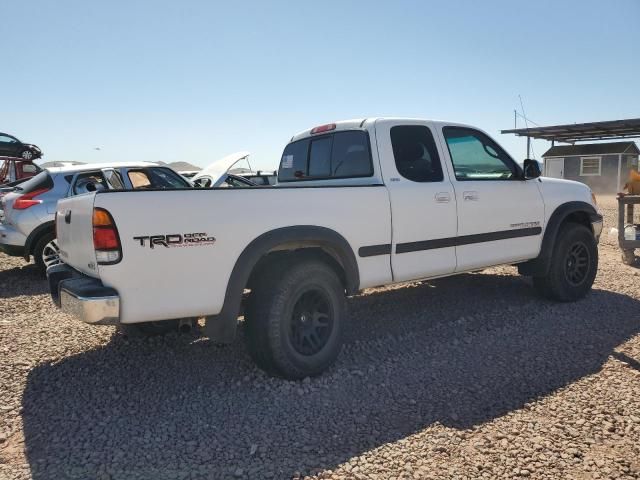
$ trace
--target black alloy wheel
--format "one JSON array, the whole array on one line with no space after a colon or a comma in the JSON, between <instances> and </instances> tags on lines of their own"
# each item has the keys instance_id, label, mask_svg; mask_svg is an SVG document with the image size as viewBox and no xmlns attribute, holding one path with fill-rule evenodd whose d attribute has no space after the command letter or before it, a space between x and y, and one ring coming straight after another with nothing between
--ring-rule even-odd
<instances>
[{"instance_id":1,"label":"black alloy wheel","mask_svg":"<svg viewBox=\"0 0 640 480\"><path fill-rule=\"evenodd\" d=\"M291 321L291 327L289 333L292 346L299 354L307 356L314 355L321 351L325 346L331 336L334 321L332 311L329 300L324 292L318 289L311 288L300 294L294 306Z\"/></svg>"},{"instance_id":2,"label":"black alloy wheel","mask_svg":"<svg viewBox=\"0 0 640 480\"><path fill-rule=\"evenodd\" d=\"M584 282L588 275L590 260L590 255L587 247L582 241L576 241L570 248L566 255L565 266L565 273L567 281L574 286L578 286Z\"/></svg>"}]
</instances>

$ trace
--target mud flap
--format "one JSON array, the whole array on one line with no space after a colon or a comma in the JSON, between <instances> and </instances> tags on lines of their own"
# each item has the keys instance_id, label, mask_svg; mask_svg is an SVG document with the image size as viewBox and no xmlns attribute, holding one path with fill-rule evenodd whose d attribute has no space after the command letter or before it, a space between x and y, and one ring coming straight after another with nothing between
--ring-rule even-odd
<instances>
[{"instance_id":1,"label":"mud flap","mask_svg":"<svg viewBox=\"0 0 640 480\"><path fill-rule=\"evenodd\" d=\"M222 313L219 315L206 316L205 319L204 334L212 341L216 343L231 344L235 339L237 327L237 318Z\"/></svg>"}]
</instances>

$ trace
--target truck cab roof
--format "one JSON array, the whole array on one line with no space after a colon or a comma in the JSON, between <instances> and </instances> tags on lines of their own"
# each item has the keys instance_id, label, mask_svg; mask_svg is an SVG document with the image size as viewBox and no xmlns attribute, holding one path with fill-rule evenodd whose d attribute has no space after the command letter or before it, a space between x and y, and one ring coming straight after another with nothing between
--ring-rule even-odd
<instances>
[{"instance_id":1,"label":"truck cab roof","mask_svg":"<svg viewBox=\"0 0 640 480\"><path fill-rule=\"evenodd\" d=\"M343 120L324 124L304 130L296 134L291 138L290 143L316 134L317 129L325 127L331 127L329 131L352 130L365 129L377 122L382 121L402 122L405 121L408 123L417 122L427 122L433 124L445 124L450 126L454 126L475 128L470 125L433 119L428 119L408 117L366 117L362 118Z\"/></svg>"},{"instance_id":2,"label":"truck cab roof","mask_svg":"<svg viewBox=\"0 0 640 480\"><path fill-rule=\"evenodd\" d=\"M473 128L463 124L415 118L397 117L371 117L339 121L310 128L298 133L293 136L283 152L278 175L278 186L296 187L307 186L365 186L380 185L384 183L380 162L380 153L377 146L382 139L378 137L380 128L387 131L396 126L425 125L436 131L446 126Z\"/></svg>"}]
</instances>

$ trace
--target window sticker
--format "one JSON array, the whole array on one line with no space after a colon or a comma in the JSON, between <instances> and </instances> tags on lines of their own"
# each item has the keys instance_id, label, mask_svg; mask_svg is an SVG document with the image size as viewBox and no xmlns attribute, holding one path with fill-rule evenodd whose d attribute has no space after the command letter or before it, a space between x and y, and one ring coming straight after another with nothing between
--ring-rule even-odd
<instances>
[{"instance_id":1,"label":"window sticker","mask_svg":"<svg viewBox=\"0 0 640 480\"><path fill-rule=\"evenodd\" d=\"M283 158L281 167L287 169L293 168L293 164L294 156L292 155L285 155Z\"/></svg>"}]
</instances>

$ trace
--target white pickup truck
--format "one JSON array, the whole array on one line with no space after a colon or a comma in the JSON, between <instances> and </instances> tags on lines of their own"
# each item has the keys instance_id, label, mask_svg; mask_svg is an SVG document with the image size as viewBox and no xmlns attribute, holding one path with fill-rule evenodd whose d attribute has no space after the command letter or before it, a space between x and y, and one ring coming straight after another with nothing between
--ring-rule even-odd
<instances>
[{"instance_id":1,"label":"white pickup truck","mask_svg":"<svg viewBox=\"0 0 640 480\"><path fill-rule=\"evenodd\" d=\"M533 277L533 285L543 296L560 301L574 301L589 293L598 268L597 242L603 225L592 192L582 183L540 177L539 164L527 159L521 168L488 134L469 126L444 122L397 118L369 118L322 125L293 136L282 154L277 186L269 187L98 192L59 201L56 222L61 257L65 264L48 270L52 298L63 310L77 315L83 321L96 324L138 325L152 331L166 319L206 318L205 332L213 341L232 342L243 303L248 348L256 363L268 372L292 379L318 374L335 360L341 349L343 325L347 321L344 298L368 287L453 275L502 264L517 264L521 274Z\"/></svg>"}]
</instances>

